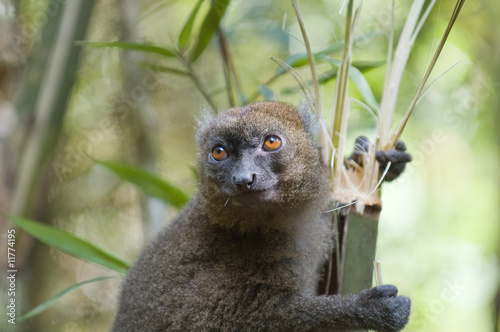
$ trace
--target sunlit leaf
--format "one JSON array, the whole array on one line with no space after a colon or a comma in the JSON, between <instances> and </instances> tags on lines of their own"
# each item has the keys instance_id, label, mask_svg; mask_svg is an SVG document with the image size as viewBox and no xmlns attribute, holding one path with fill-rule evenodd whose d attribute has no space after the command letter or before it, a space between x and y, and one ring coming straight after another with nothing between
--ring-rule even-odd
<instances>
[{"instance_id":1,"label":"sunlit leaf","mask_svg":"<svg viewBox=\"0 0 500 332\"><path fill-rule=\"evenodd\" d=\"M177 56L174 50L167 48L148 44L132 42L117 41L113 42L99 42L81 41L77 41L76 44L80 45L100 48L111 47L123 49L133 50L143 52L157 54L168 57L175 57Z\"/></svg>"},{"instance_id":2,"label":"sunlit leaf","mask_svg":"<svg viewBox=\"0 0 500 332\"><path fill-rule=\"evenodd\" d=\"M207 46L216 30L217 30L220 22L231 0L218 0L211 2L211 6L200 28L196 43L190 56L190 61L193 62L201 55Z\"/></svg>"},{"instance_id":3,"label":"sunlit leaf","mask_svg":"<svg viewBox=\"0 0 500 332\"><path fill-rule=\"evenodd\" d=\"M204 0L198 0L189 17L182 29L180 35L179 34L178 45L179 49L183 49L188 43L191 36L192 30L196 16L203 1Z\"/></svg>"},{"instance_id":4,"label":"sunlit leaf","mask_svg":"<svg viewBox=\"0 0 500 332\"><path fill-rule=\"evenodd\" d=\"M43 223L15 216L9 216L9 219L26 232L40 241L52 247L75 257L95 263L121 273L126 273L130 264L116 257L91 243L68 232Z\"/></svg>"},{"instance_id":5,"label":"sunlit leaf","mask_svg":"<svg viewBox=\"0 0 500 332\"><path fill-rule=\"evenodd\" d=\"M350 77L357 87L367 105L373 110L376 111L379 109L379 105L375 98L373 93L366 79L359 69L351 65L350 73ZM323 57L332 67L337 68L340 66L340 61L326 56Z\"/></svg>"},{"instance_id":6,"label":"sunlit leaf","mask_svg":"<svg viewBox=\"0 0 500 332\"><path fill-rule=\"evenodd\" d=\"M109 162L97 161L97 163L107 168L120 178L135 185L147 195L158 198L174 207L181 208L189 201L189 197L180 189L172 184L145 170L122 164Z\"/></svg>"},{"instance_id":7,"label":"sunlit leaf","mask_svg":"<svg viewBox=\"0 0 500 332\"><path fill-rule=\"evenodd\" d=\"M357 87L363 98L366 103L373 111L378 112L380 107L373 93L369 84L364 76L359 69L355 67L351 67L350 76L353 81Z\"/></svg>"},{"instance_id":8,"label":"sunlit leaf","mask_svg":"<svg viewBox=\"0 0 500 332\"><path fill-rule=\"evenodd\" d=\"M51 298L37 306L33 309L27 313L17 318L17 322L21 322L33 317L41 313L47 309L62 297L68 293L73 291L84 285L109 279L115 277L111 276L104 276L84 281L76 284L68 288L57 294Z\"/></svg>"}]
</instances>

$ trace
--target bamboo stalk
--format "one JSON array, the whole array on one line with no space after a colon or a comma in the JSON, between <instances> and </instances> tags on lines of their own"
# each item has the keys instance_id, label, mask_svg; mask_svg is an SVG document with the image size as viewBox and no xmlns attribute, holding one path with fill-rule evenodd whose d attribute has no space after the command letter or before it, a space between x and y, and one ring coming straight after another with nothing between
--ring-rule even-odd
<instances>
[{"instance_id":1,"label":"bamboo stalk","mask_svg":"<svg viewBox=\"0 0 500 332\"><path fill-rule=\"evenodd\" d=\"M346 246L344 256L342 281L340 291L343 294L353 294L372 287L373 273L373 266L375 259L376 246L378 231L379 214L381 209L379 204L367 208L363 214L359 214L351 210L348 221Z\"/></svg>"},{"instance_id":2,"label":"bamboo stalk","mask_svg":"<svg viewBox=\"0 0 500 332\"><path fill-rule=\"evenodd\" d=\"M413 45L411 41L415 31L415 26L417 25L419 16L426 0L415 0L413 3L408 15L400 37L398 43L394 56L391 63L390 75L386 77L386 81L383 93L379 118L379 127L378 131L381 138L381 143L385 144L389 138L391 128L394 116L399 89L405 68Z\"/></svg>"},{"instance_id":3,"label":"bamboo stalk","mask_svg":"<svg viewBox=\"0 0 500 332\"><path fill-rule=\"evenodd\" d=\"M390 162L380 177L374 158L375 150L367 152L373 162L368 169L362 170L364 179L356 179L356 172L352 171L347 172L348 176L341 178L339 172L346 173L343 163L339 166L340 162L337 163L334 186L336 190L340 184L358 184L355 188L360 189L359 193L364 193L366 197L359 197L355 202L350 202L352 196L346 195L344 207L356 203L357 210L350 213L345 217L344 226L338 225L338 233L343 235L336 250L342 251L337 256L337 265L338 291L344 294L358 292L363 289L371 287L372 283L377 234L377 228L381 203L368 199L366 206L364 200L373 193L380 193L379 187L390 166ZM412 13L399 42L394 61L390 57L390 75L387 79L384 93L385 101L382 105L376 147L381 146L384 139L384 133L392 122L397 94L402 75L408 58L411 45L429 12L429 7L420 19L419 25L415 29L423 3L419 0L415 0L412 9ZM394 147L406 123L411 112L421 96L425 84L434 66L462 6L465 0L458 0L450 22L419 87L409 110L386 146L386 150ZM343 117L336 113L334 130L338 128L342 130ZM336 98L341 98L343 92L341 85L336 90ZM345 69L339 70L339 81L345 73ZM338 99L336 99L336 112L340 109L341 105ZM349 2L347 23L352 11ZM392 41L390 39L388 52L391 56ZM382 282L381 272L378 272L378 283ZM348 57L345 50L342 66ZM350 35L346 34L346 45L348 44ZM354 187L350 189L348 185L345 191L351 191ZM363 165L367 165L368 160L364 159ZM343 149L339 143L338 148ZM338 154L343 157L343 152ZM433 1L429 6L433 6ZM398 86L393 86L396 82ZM341 182L337 182L340 178Z\"/></svg>"},{"instance_id":4,"label":"bamboo stalk","mask_svg":"<svg viewBox=\"0 0 500 332\"><path fill-rule=\"evenodd\" d=\"M57 138L61 129L67 103L76 72L76 65L80 49L73 44L76 39L83 39L94 2L80 0L68 2L62 9L62 18L57 29L56 38L53 39L53 51L47 59L47 69L41 81L39 93L33 101L32 108L34 110L35 120L33 128L28 136L18 164L18 171L15 178L15 184L11 209L11 214L30 217L34 191L44 173L39 171L55 146ZM21 264L29 250L29 240L26 245L18 250L18 263ZM49 25L48 29L54 28ZM46 47L46 45L36 47Z\"/></svg>"},{"instance_id":5,"label":"bamboo stalk","mask_svg":"<svg viewBox=\"0 0 500 332\"><path fill-rule=\"evenodd\" d=\"M81 49L73 44L75 40L84 38L95 1L76 0L62 3L54 0L49 3L50 8L58 8L41 31L41 38L35 43L27 64L16 104L17 112L31 113L34 119L30 130L26 131L26 136L17 164L10 210L11 214L20 216L31 217L42 220L34 215L34 206L41 205L45 206L47 202L47 188L44 184L49 181L47 162L55 147L60 134L67 104L76 75L77 64ZM20 312L27 310L33 298L33 288L26 281L24 270L33 246L33 238L18 228L16 234L16 269L21 273L18 287L20 291L16 300L20 306L16 309ZM5 248L8 242L4 241L0 246L1 252L8 252ZM7 327L5 331L15 331L15 325ZM13 227L10 223L1 227ZM41 271L30 271L37 275Z\"/></svg>"},{"instance_id":6,"label":"bamboo stalk","mask_svg":"<svg viewBox=\"0 0 500 332\"><path fill-rule=\"evenodd\" d=\"M425 85L439 57L449 35L452 29L465 2L465 0L457 0L454 10L449 21L446 29L443 35L431 61L425 73L423 78L420 83L413 99L409 106L407 111L405 115L390 138L387 143L384 147L384 151L387 151L395 147L416 105L420 98Z\"/></svg>"},{"instance_id":7,"label":"bamboo stalk","mask_svg":"<svg viewBox=\"0 0 500 332\"><path fill-rule=\"evenodd\" d=\"M332 157L334 161L333 168L333 172L334 176L333 181L334 188L340 185L341 177L341 169L343 166L343 161L345 137L346 131L347 115L345 111L348 105L347 96L349 80L349 73L352 55L352 36L353 30L352 26L353 14L353 1L351 0L348 3L346 22L345 40L341 63L338 70L337 78L334 95L333 127L331 133L332 144L337 155Z\"/></svg>"}]
</instances>

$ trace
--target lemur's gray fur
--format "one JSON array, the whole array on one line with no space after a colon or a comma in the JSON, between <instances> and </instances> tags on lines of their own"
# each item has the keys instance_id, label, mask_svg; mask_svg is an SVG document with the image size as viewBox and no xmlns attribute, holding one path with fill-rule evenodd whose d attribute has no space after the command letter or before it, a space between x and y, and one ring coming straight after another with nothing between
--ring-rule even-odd
<instances>
[{"instance_id":1,"label":"lemur's gray fur","mask_svg":"<svg viewBox=\"0 0 500 332\"><path fill-rule=\"evenodd\" d=\"M112 330L116 332L152 331L307 331L314 330L345 331L355 329L370 329L380 331L400 331L407 323L410 311L410 299L397 295L397 288L389 285L372 288L357 294L342 296L317 296L316 289L323 264L333 250L333 230L331 213L323 213L332 207L328 186L328 175L313 137L318 135L315 117L286 104L274 102L262 102L243 107L231 109L217 117L200 129L198 162L199 191L174 222L162 232L145 250L131 269L123 287L117 315Z\"/></svg>"}]
</instances>

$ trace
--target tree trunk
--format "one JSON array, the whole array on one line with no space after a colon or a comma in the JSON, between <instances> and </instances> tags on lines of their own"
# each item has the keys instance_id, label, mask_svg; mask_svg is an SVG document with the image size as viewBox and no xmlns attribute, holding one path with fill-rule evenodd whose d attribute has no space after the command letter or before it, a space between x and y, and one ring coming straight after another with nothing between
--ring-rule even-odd
<instances>
[{"instance_id":1,"label":"tree trunk","mask_svg":"<svg viewBox=\"0 0 500 332\"><path fill-rule=\"evenodd\" d=\"M50 0L44 10L46 15L40 38L31 51L21 82L15 107L17 115L23 119L24 128L16 128L15 133L22 133L22 148L14 151L21 151L14 161L10 160L15 170L10 201L7 210L10 214L44 220L43 209L35 212L35 207L46 207L47 191L51 170L48 162L60 135L66 107L76 75L80 48L73 43L84 38L95 0L75 0L62 3L55 0ZM15 266L10 268L16 271L16 312L18 316L33 306L28 299L36 294L28 292L38 284L29 278L33 275L40 277L34 270L24 274L33 245L33 239L18 229L16 233L15 250ZM19 34L12 46L18 50L28 45L31 41L25 40L26 36ZM15 227L7 220L0 219L0 232L4 234ZM26 324L19 326L8 324L7 329L24 330L34 330L33 326ZM7 252L6 241L2 241L1 252ZM8 295L2 291L2 299ZM2 264L8 263L2 259ZM2 269L7 270L5 264Z\"/></svg>"}]
</instances>

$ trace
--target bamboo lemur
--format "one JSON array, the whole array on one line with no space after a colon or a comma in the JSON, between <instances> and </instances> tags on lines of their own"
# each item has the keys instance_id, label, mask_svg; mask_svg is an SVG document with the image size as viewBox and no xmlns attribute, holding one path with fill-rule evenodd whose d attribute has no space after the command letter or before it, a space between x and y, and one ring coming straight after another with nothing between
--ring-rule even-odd
<instances>
[{"instance_id":1,"label":"bamboo lemur","mask_svg":"<svg viewBox=\"0 0 500 332\"><path fill-rule=\"evenodd\" d=\"M174 222L162 232L145 250L131 269L124 284L113 331L303 331L323 329L338 331L364 328L380 331L399 331L407 324L410 312L410 299L397 295L397 288L389 285L375 287L356 294L343 296L317 296L316 289L323 264L333 250L332 214L324 212L332 208L328 185L328 172L321 159L319 148L315 141L319 128L317 119L307 110L276 102L260 102L243 107L233 108L202 126L198 135L199 151L198 155L199 191ZM382 154L378 158L392 157Z\"/></svg>"}]
</instances>

